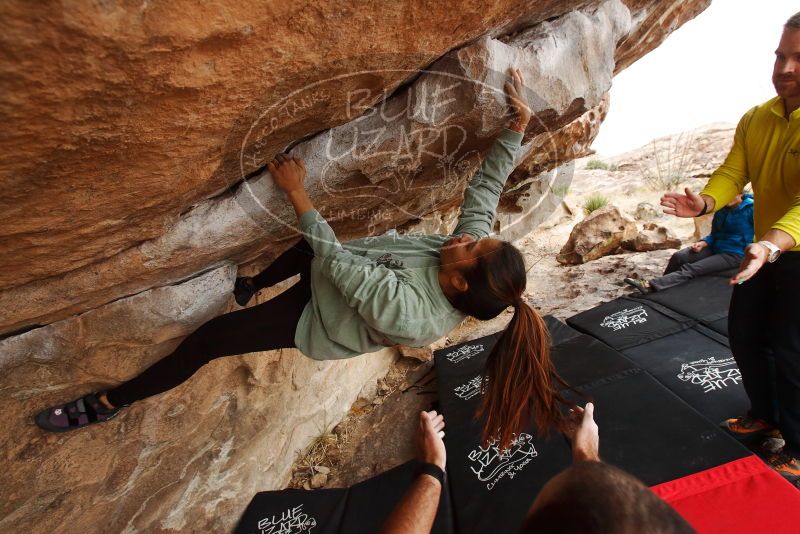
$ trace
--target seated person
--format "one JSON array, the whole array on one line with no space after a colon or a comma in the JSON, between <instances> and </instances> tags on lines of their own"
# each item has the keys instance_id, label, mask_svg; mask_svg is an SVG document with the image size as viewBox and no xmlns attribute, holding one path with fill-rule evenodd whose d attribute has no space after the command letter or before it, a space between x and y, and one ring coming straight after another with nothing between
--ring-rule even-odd
<instances>
[{"instance_id":1,"label":"seated person","mask_svg":"<svg viewBox=\"0 0 800 534\"><path fill-rule=\"evenodd\" d=\"M599 431L593 417L593 403L588 403L585 408L572 410L566 434L572 445L573 464L551 479L538 494L519 532L524 534L559 533L627 533L678 534L695 532L682 517L638 480L621 470L602 462L599 457ZM421 412L417 437L418 457L423 466L418 477L389 517L382 530L382 534L405 534L430 533L437 511L446 460L443 417L435 412Z\"/></svg>"},{"instance_id":2,"label":"seated person","mask_svg":"<svg viewBox=\"0 0 800 534\"><path fill-rule=\"evenodd\" d=\"M753 195L741 193L713 216L711 233L688 247L677 252L671 257L663 276L649 280L643 280L625 277L624 282L644 293L663 290L680 284L699 276L724 271L738 267L743 259L745 247L753 241L754 232L753 213Z\"/></svg>"}]
</instances>

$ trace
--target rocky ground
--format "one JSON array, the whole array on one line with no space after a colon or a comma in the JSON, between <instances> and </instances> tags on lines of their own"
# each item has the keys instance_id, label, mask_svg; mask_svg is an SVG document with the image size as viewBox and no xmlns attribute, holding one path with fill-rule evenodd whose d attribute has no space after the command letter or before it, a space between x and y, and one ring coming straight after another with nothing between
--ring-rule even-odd
<instances>
[{"instance_id":1,"label":"rocky ground","mask_svg":"<svg viewBox=\"0 0 800 534\"><path fill-rule=\"evenodd\" d=\"M583 206L592 195L601 195L640 225L650 222L667 227L686 245L695 239L695 221L666 216L661 213L659 200L671 178L681 178L679 187L687 186L699 191L711 172L723 161L732 140L733 127L729 125L711 125L695 132L659 139L639 149L613 157L592 156L578 161L571 185L564 193L562 205L544 225L516 243L524 253L529 269L527 299L543 315L550 314L562 319L632 291L622 282L625 276L653 277L661 274L674 249L609 255L581 265L565 266L556 262L556 255L567 240L573 227L584 218ZM379 381L377 397L371 401L361 399L352 407L348 416L329 434L322 435L299 458L295 465L291 487L346 487L400 464L413 456L412 436L419 411L430 407L438 399L434 363L401 357L386 378ZM469 320L441 342L442 346L476 338L502 329L511 318L508 312L493 320L484 322Z\"/></svg>"}]
</instances>

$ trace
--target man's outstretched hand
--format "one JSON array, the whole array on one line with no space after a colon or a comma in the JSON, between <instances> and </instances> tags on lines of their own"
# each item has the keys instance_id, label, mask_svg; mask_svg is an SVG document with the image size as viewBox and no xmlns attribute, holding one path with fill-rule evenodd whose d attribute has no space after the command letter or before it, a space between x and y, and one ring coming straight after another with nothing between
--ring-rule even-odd
<instances>
[{"instance_id":1,"label":"man's outstretched hand","mask_svg":"<svg viewBox=\"0 0 800 534\"><path fill-rule=\"evenodd\" d=\"M738 273L730 279L729 283L732 285L741 284L755 275L768 260L769 250L764 246L757 243L752 243L746 247L744 256Z\"/></svg>"},{"instance_id":2,"label":"man's outstretched hand","mask_svg":"<svg viewBox=\"0 0 800 534\"><path fill-rule=\"evenodd\" d=\"M445 446L443 442L444 433L443 429L445 425L443 416L435 411L426 412L422 411L419 418L419 425L417 433L417 439L418 459L424 463L431 463L439 467L444 471L446 462L446 453Z\"/></svg>"},{"instance_id":3,"label":"man's outstretched hand","mask_svg":"<svg viewBox=\"0 0 800 534\"><path fill-rule=\"evenodd\" d=\"M511 81L505 83L504 88L509 104L510 110L514 115L509 128L521 133L526 129L531 117L531 111L524 93L524 82L521 72L515 68L508 70L511 77Z\"/></svg>"},{"instance_id":4,"label":"man's outstretched hand","mask_svg":"<svg viewBox=\"0 0 800 534\"><path fill-rule=\"evenodd\" d=\"M700 195L695 193L688 188L685 188L685 194L673 192L668 192L663 195L660 202L664 209L664 213L680 217L691 218L698 216L703 209L705 204L704 200ZM713 206L709 206L708 211L712 210Z\"/></svg>"},{"instance_id":5,"label":"man's outstretched hand","mask_svg":"<svg viewBox=\"0 0 800 534\"><path fill-rule=\"evenodd\" d=\"M590 402L583 408L577 406L570 411L569 418L564 434L570 442L572 447L573 463L578 463L584 461L599 461L599 429L593 418L594 404Z\"/></svg>"}]
</instances>

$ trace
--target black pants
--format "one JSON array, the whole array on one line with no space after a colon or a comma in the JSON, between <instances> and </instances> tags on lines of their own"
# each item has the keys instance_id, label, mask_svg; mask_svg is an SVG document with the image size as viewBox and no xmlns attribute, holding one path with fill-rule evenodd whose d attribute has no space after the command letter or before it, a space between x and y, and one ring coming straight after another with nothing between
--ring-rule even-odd
<instances>
[{"instance_id":1,"label":"black pants","mask_svg":"<svg viewBox=\"0 0 800 534\"><path fill-rule=\"evenodd\" d=\"M108 392L108 400L115 406L122 406L171 389L187 380L201 367L215 358L252 352L294 347L294 337L298 321L305 306L311 298L310 279L310 265L314 254L305 240L301 240L277 259L264 271L253 278L256 288L260 289L274 285L297 274L301 276L300 281L290 288L269 301L259 305L219 316L205 323L183 340L176 350L147 369L143 373Z\"/></svg>"},{"instance_id":2,"label":"black pants","mask_svg":"<svg viewBox=\"0 0 800 534\"><path fill-rule=\"evenodd\" d=\"M708 246L699 252L695 252L690 248L683 249L672 255L663 276L651 280L650 284L655 290L660 291L675 286L702 275L729 270L739 266L743 257L734 254L726 253L714 254Z\"/></svg>"},{"instance_id":3,"label":"black pants","mask_svg":"<svg viewBox=\"0 0 800 534\"><path fill-rule=\"evenodd\" d=\"M778 425L786 442L785 451L796 458L800 458L800 252L789 252L784 254L773 264L765 264L753 278L734 288L729 316L729 334L732 351L741 372L744 386L751 403L751 415ZM774 372L770 372L774 358Z\"/></svg>"}]
</instances>

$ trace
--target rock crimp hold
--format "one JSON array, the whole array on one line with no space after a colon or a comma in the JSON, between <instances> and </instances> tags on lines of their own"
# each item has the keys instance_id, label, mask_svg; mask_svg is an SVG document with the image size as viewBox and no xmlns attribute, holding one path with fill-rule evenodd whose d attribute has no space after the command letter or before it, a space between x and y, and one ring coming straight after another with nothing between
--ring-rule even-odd
<instances>
[{"instance_id":1,"label":"rock crimp hold","mask_svg":"<svg viewBox=\"0 0 800 534\"><path fill-rule=\"evenodd\" d=\"M45 434L33 424L32 415L49 405L108 387L132 377L173 350L181 339L212 317L230 308L236 268L229 264L180 284L150 290L68 319L0 341L0 410L9 415L0 442L6 467L0 473L3 498L0 504L0 532L104 533L109 532L230 532L253 493L278 487L289 477L296 452L333 426L347 413L356 397L373 398L377 382L397 357L391 349L339 362L318 362L293 349L217 359L200 369L187 383L163 394L135 403L109 422L65 434ZM87 503L101 503L114 514L86 513ZM264 290L266 299L275 291Z\"/></svg>"}]
</instances>

